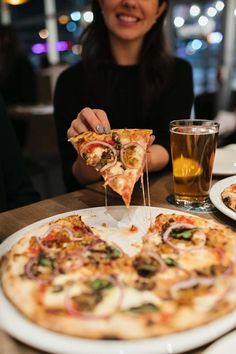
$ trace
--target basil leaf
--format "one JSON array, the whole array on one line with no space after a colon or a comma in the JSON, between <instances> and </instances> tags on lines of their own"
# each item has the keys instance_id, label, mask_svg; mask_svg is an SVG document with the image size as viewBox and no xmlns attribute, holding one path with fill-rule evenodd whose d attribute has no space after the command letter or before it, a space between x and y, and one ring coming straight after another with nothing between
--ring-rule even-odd
<instances>
[{"instance_id":1,"label":"basil leaf","mask_svg":"<svg viewBox=\"0 0 236 354\"><path fill-rule=\"evenodd\" d=\"M196 231L199 229L195 228L192 228L194 229L185 229L173 230L171 234L172 237L178 239L190 240L193 236Z\"/></svg>"},{"instance_id":2,"label":"basil leaf","mask_svg":"<svg viewBox=\"0 0 236 354\"><path fill-rule=\"evenodd\" d=\"M106 247L106 259L116 259L120 257L121 255L121 251L117 248L113 246L110 246L110 245Z\"/></svg>"},{"instance_id":3,"label":"basil leaf","mask_svg":"<svg viewBox=\"0 0 236 354\"><path fill-rule=\"evenodd\" d=\"M38 264L43 266L48 267L52 269L54 268L54 261L51 259L44 256L40 256L39 259Z\"/></svg>"},{"instance_id":4,"label":"basil leaf","mask_svg":"<svg viewBox=\"0 0 236 354\"><path fill-rule=\"evenodd\" d=\"M177 261L176 261L172 258L170 257L168 257L164 259L165 264L170 267L173 267L178 265Z\"/></svg>"},{"instance_id":5,"label":"basil leaf","mask_svg":"<svg viewBox=\"0 0 236 354\"><path fill-rule=\"evenodd\" d=\"M99 278L94 280L90 283L90 284L93 290L98 291L104 290L105 289L109 289L113 287L114 285L112 281L108 279L104 278Z\"/></svg>"},{"instance_id":6,"label":"basil leaf","mask_svg":"<svg viewBox=\"0 0 236 354\"><path fill-rule=\"evenodd\" d=\"M127 311L139 314L153 312L155 312L159 310L159 308L155 305L151 303L147 303L136 307L132 307Z\"/></svg>"}]
</instances>

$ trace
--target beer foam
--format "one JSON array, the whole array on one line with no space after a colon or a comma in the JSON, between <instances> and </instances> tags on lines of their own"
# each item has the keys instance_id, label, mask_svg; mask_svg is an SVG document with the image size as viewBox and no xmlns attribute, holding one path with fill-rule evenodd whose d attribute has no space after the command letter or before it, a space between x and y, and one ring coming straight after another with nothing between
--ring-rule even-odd
<instances>
[{"instance_id":1,"label":"beer foam","mask_svg":"<svg viewBox=\"0 0 236 354\"><path fill-rule=\"evenodd\" d=\"M192 125L194 126L178 127L174 127L171 131L177 134L187 135L204 135L213 134L217 133L218 129L214 127L200 126L196 126Z\"/></svg>"}]
</instances>

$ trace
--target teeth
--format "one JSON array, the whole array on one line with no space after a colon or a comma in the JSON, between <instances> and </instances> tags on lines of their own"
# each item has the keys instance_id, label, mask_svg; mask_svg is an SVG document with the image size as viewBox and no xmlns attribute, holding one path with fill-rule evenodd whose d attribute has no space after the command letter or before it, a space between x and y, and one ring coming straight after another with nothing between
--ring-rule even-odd
<instances>
[{"instance_id":1,"label":"teeth","mask_svg":"<svg viewBox=\"0 0 236 354\"><path fill-rule=\"evenodd\" d=\"M139 20L136 18L128 16L120 15L119 18L124 21L129 22L136 22Z\"/></svg>"}]
</instances>

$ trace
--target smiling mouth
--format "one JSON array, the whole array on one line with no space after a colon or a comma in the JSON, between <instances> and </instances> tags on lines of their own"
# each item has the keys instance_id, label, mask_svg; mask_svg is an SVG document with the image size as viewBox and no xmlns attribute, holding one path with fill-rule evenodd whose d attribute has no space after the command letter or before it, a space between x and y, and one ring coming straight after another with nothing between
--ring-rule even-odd
<instances>
[{"instance_id":1,"label":"smiling mouth","mask_svg":"<svg viewBox=\"0 0 236 354\"><path fill-rule=\"evenodd\" d=\"M139 22L140 20L139 18L131 16L125 15L118 15L117 18L122 21L132 23Z\"/></svg>"}]
</instances>

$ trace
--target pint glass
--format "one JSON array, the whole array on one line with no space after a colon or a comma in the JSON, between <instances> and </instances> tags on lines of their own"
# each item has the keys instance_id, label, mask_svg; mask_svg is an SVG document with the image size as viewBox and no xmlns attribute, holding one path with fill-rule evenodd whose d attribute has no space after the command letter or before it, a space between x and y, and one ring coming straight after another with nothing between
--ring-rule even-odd
<instances>
[{"instance_id":1,"label":"pint glass","mask_svg":"<svg viewBox=\"0 0 236 354\"><path fill-rule=\"evenodd\" d=\"M218 134L219 130L219 125L217 122L205 120L195 120L188 119L184 120L175 120L170 123L171 152L173 171L174 193L175 204L184 207L201 208L204 212L204 208L209 202L208 196L212 178L212 173Z\"/></svg>"}]
</instances>

